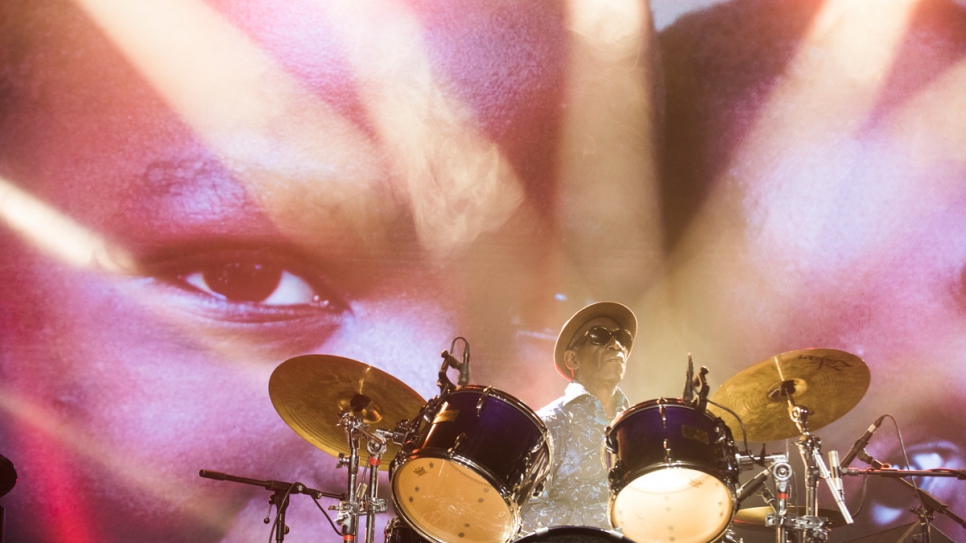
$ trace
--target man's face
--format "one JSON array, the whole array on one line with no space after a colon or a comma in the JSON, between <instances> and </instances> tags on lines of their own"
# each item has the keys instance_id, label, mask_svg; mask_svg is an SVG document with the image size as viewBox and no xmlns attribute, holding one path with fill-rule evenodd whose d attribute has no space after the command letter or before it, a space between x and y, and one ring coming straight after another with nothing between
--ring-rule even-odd
<instances>
[{"instance_id":1,"label":"man's face","mask_svg":"<svg viewBox=\"0 0 966 543\"><path fill-rule=\"evenodd\" d=\"M599 345L590 340L587 334L593 327L602 327L612 332L619 330L620 326L613 320L606 318L596 318L583 325L573 337L579 338L573 348L574 356L577 366L575 370L576 380L585 386L603 384L614 386L622 380L626 369L627 358L629 353L629 346L623 345L614 337Z\"/></svg>"},{"instance_id":2,"label":"man's face","mask_svg":"<svg viewBox=\"0 0 966 543\"><path fill-rule=\"evenodd\" d=\"M565 54L563 15L556 3L527 4L422 2L391 6L383 19L318 2L209 2L181 3L187 22L212 25L188 56L152 56L191 41L193 27L169 32L182 40L150 42L172 22L134 9L131 20L116 21L92 3L43 6L16 26L38 42L31 49L2 48L12 89L0 115L0 174L5 192L43 208L63 230L35 231L15 224L0 231L1 263L0 441L21 475L18 501L8 505L11 538L204 540L234 529L232 540L264 540L261 521L268 495L254 487L198 479L199 468L259 479L298 480L318 489L342 492L346 474L331 459L297 437L274 412L266 387L273 368L290 357L316 351L339 355L381 368L430 398L441 351L469 320L458 308L473 289L461 281L472 275L455 264L473 239L433 238L435 231L494 231L522 208L526 192L550 179L554 132ZM453 147L476 158L474 175L510 185L511 200L460 191L484 187L475 176L468 185L439 154ZM488 224L449 228L434 201L448 198ZM407 113L447 135L445 140L398 132ZM385 56L394 32L421 49L396 53L409 64L393 67ZM405 174L428 163L438 188ZM292 503L291 516L314 510L313 503ZM508 270L513 285L529 262L520 262ZM234 518L250 499L252 515ZM254 57L231 60L238 51L254 51ZM539 230L513 239L541 240ZM478 139L461 143L456 136L470 133ZM78 260L69 251L90 245ZM431 89L444 104L420 94ZM57 519L47 526L33 519Z\"/></svg>"}]
</instances>

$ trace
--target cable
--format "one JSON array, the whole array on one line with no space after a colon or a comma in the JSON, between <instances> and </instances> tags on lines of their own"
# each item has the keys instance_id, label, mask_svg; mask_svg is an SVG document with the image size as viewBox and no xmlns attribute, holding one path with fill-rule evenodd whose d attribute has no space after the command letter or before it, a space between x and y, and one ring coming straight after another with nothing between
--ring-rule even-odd
<instances>
[{"instance_id":1,"label":"cable","mask_svg":"<svg viewBox=\"0 0 966 543\"><path fill-rule=\"evenodd\" d=\"M341 531L337 528L335 524L331 518L315 496L311 496L313 500L317 506L323 513L328 521L330 525L336 534L341 537L342 535Z\"/></svg>"},{"instance_id":2,"label":"cable","mask_svg":"<svg viewBox=\"0 0 966 543\"><path fill-rule=\"evenodd\" d=\"M744 454L752 456L748 446L746 429L740 417L733 411L731 409L724 406L709 399L707 399L707 402L726 411L735 417L741 429L742 433L742 438L744 446Z\"/></svg>"},{"instance_id":3,"label":"cable","mask_svg":"<svg viewBox=\"0 0 966 543\"><path fill-rule=\"evenodd\" d=\"M269 538L269 543L272 543L274 536L279 512L283 510L291 492L298 483L294 481L289 487L279 502L275 504L276 506L276 520L271 523L272 527L270 531ZM284 531L284 526L282 528Z\"/></svg>"}]
</instances>

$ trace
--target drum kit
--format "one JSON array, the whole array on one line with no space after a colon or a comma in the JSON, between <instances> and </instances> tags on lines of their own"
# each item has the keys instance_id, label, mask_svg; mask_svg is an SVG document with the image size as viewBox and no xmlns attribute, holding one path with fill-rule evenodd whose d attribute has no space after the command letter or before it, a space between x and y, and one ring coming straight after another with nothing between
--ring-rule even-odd
<instances>
[{"instance_id":1,"label":"drum kit","mask_svg":"<svg viewBox=\"0 0 966 543\"><path fill-rule=\"evenodd\" d=\"M259 485L273 491L275 542L281 543L287 530L284 513L291 493L340 499L333 509L344 541L374 542L375 514L387 510L386 500L378 497L379 471L388 471L395 517L385 526L385 543L560 543L739 542L735 528L752 527L771 531L777 543L827 542L830 529L854 522L844 502L842 475L935 476L937 471L898 470L876 462L870 471L847 468L855 457L874 463L864 450L881 417L840 462L834 450L825 464L819 438L812 432L845 416L862 399L870 383L869 369L861 359L847 352L829 349L806 349L779 354L749 367L730 378L710 397L704 367L695 379L690 358L683 398L663 398L634 405L616 417L606 431L601 456L609 470L609 519L614 530L573 526L548 527L521 537L521 512L532 497L540 493L552 467L553 446L547 430L532 408L497 388L469 385L469 344L465 342L462 361L445 350L437 382L441 394L427 402L397 378L362 362L330 355L306 355L289 359L273 370L268 391L279 416L300 436L338 461L349 472L345 493L325 493L298 483L255 480L202 470L202 477ZM750 454L747 441L770 442L795 438L804 466L804 506L791 503L794 471L786 454ZM825 481L838 509L818 508L818 482ZM949 515L933 502L920 510L925 543L929 541L928 521L937 510ZM765 507L742 507L742 502L754 494L764 498ZM457 386L446 377L449 368L461 371ZM759 469L758 473L739 485L741 471ZM946 476L966 477L963 473L940 469ZM359 537L360 519L365 516L365 536ZM745 450L739 450L734 436L740 436ZM359 458L364 445L367 459Z\"/></svg>"}]
</instances>

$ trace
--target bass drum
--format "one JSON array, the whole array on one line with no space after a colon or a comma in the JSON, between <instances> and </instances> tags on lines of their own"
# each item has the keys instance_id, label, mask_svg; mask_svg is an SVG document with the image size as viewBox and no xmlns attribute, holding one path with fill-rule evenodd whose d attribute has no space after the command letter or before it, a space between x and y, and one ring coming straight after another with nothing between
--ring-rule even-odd
<instances>
[{"instance_id":1,"label":"bass drum","mask_svg":"<svg viewBox=\"0 0 966 543\"><path fill-rule=\"evenodd\" d=\"M621 414L606 431L605 444L616 460L609 474L610 495L609 506L611 524L637 543L653 542L704 543L716 540L724 535L735 513L738 472L737 451L729 428L720 419L696 410L680 399L659 399L638 404Z\"/></svg>"},{"instance_id":2,"label":"bass drum","mask_svg":"<svg viewBox=\"0 0 966 543\"><path fill-rule=\"evenodd\" d=\"M609 531L594 527L572 526L556 526L554 527L540 529L535 532L517 540L515 543L634 543L616 531Z\"/></svg>"},{"instance_id":3,"label":"bass drum","mask_svg":"<svg viewBox=\"0 0 966 543\"><path fill-rule=\"evenodd\" d=\"M440 398L438 405L419 420L390 467L393 504L397 513L423 536L442 543L505 543L519 530L520 510L535 492L539 491L549 472L552 454L546 427L531 409L512 396L491 388L470 385L461 387Z\"/></svg>"}]
</instances>

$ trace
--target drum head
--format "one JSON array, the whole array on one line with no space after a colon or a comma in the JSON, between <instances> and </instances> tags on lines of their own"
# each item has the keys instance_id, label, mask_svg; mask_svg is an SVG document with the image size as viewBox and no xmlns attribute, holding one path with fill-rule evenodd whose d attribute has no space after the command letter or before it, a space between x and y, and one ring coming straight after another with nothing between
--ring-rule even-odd
<instances>
[{"instance_id":1,"label":"drum head","mask_svg":"<svg viewBox=\"0 0 966 543\"><path fill-rule=\"evenodd\" d=\"M517 525L515 513L497 490L481 476L471 469L455 461L433 457L416 457L408 460L394 473L392 482L394 499L398 512L415 528L431 539L443 542L480 543L502 543L509 540L515 532Z\"/></svg>"},{"instance_id":2,"label":"drum head","mask_svg":"<svg viewBox=\"0 0 966 543\"><path fill-rule=\"evenodd\" d=\"M688 468L673 467L650 472L637 478L621 490L611 503L611 520L613 525L618 526L628 538L640 542L705 543L715 539L723 533L731 521L734 510L734 499L731 490L719 479L702 471Z\"/></svg>"}]
</instances>

